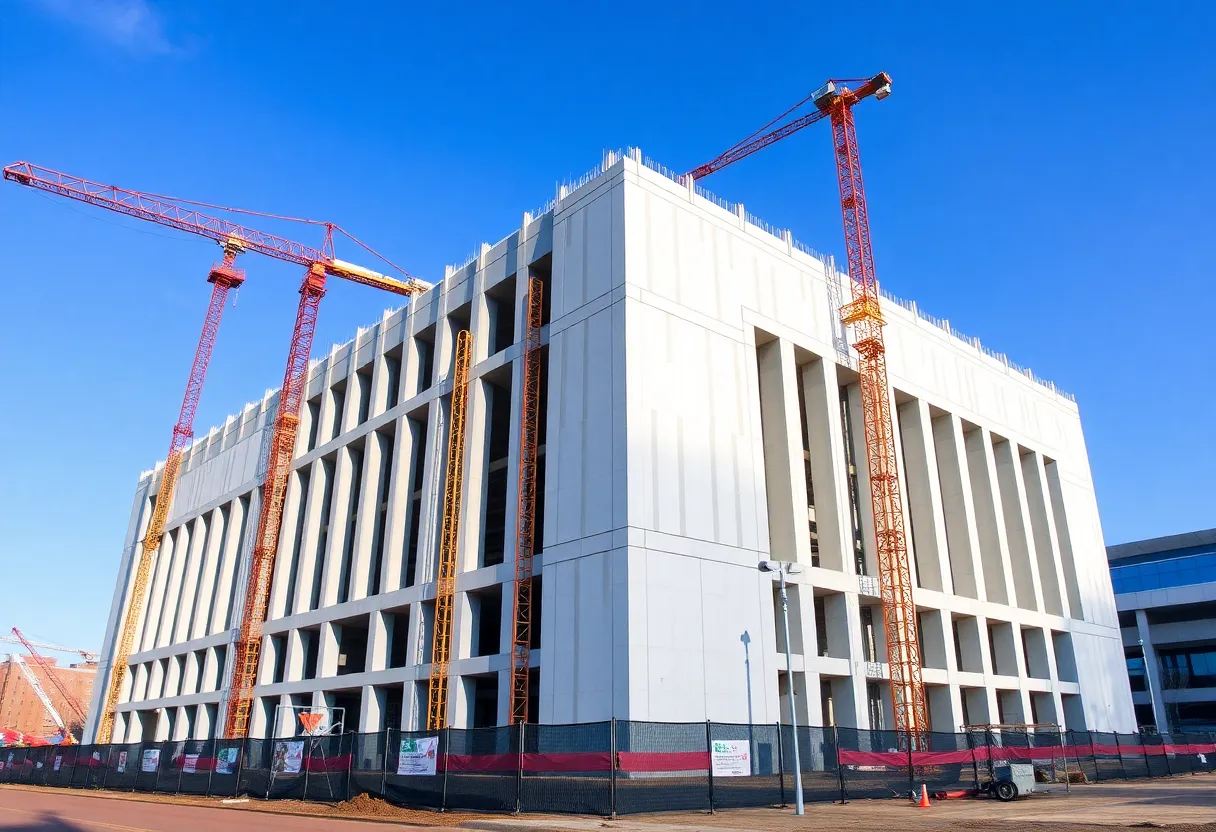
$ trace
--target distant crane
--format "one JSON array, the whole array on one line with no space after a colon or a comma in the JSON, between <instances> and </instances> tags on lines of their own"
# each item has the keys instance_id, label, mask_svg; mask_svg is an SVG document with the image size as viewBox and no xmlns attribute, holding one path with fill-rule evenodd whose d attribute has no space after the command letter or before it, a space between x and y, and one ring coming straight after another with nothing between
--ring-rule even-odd
<instances>
[{"instance_id":1,"label":"distant crane","mask_svg":"<svg viewBox=\"0 0 1216 832\"><path fill-rule=\"evenodd\" d=\"M97 653L80 649L48 642L41 642L27 639L28 644L45 651L69 653L78 653L86 663L96 663L99 657ZM0 634L0 642L19 644L24 643L16 635L6 634Z\"/></svg>"},{"instance_id":2,"label":"distant crane","mask_svg":"<svg viewBox=\"0 0 1216 832\"><path fill-rule=\"evenodd\" d=\"M71 710L82 728L87 718L87 710L56 674L53 667L40 655L31 642L27 640L19 629L14 627L11 632L18 642L22 644ZM59 716L50 705L48 700L44 699L44 705L47 705L53 716ZM19 664L25 669L27 677L33 679L23 661ZM34 683L36 693L41 690L41 686ZM56 720L63 728L61 718ZM39 698L46 696L44 690ZM65 740L69 735L65 729Z\"/></svg>"},{"instance_id":3,"label":"distant crane","mask_svg":"<svg viewBox=\"0 0 1216 832\"><path fill-rule=\"evenodd\" d=\"M245 736L260 646L262 624L281 520L282 503L299 420L298 413L319 305L328 275L410 297L428 288L337 225L232 208L105 185L25 162L17 162L2 169L4 178L23 185L214 240L222 246L224 256L207 274L213 289L178 420L174 428L158 492L143 543L128 607L115 643L110 679L96 734L97 743L109 743L134 640L143 611L148 582L167 519L183 455L193 435L193 422L228 291L244 282L244 272L233 265L236 257L247 250L307 267L275 420L254 552L239 639L236 643L233 682L225 736ZM323 226L324 239L320 249L200 213L200 207ZM336 230L401 273L402 281L334 257L333 234Z\"/></svg>"},{"instance_id":4,"label":"distant crane","mask_svg":"<svg viewBox=\"0 0 1216 832\"><path fill-rule=\"evenodd\" d=\"M19 669L33 689L46 711L60 731L64 744L73 744L73 739L70 731L36 676L20 654L12 653L9 658Z\"/></svg>"},{"instance_id":5,"label":"distant crane","mask_svg":"<svg viewBox=\"0 0 1216 832\"><path fill-rule=\"evenodd\" d=\"M711 161L692 170L688 176L695 180L713 173L827 117L831 123L853 300L840 308L842 322L853 327L854 346L859 356L859 372L873 517L895 723L895 729L915 738L928 729L911 577L894 442L894 431L882 328L885 324L880 306L860 160L852 110L857 103L872 96L881 101L890 95L891 77L885 72L871 78L831 80L794 106ZM816 108L810 113L779 123L809 102Z\"/></svg>"}]
</instances>

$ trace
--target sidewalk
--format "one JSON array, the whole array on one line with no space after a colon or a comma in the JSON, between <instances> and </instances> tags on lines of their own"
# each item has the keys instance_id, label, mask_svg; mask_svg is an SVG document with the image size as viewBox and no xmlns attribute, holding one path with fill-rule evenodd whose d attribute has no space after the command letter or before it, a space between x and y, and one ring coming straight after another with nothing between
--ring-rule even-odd
<instances>
[{"instance_id":1,"label":"sidewalk","mask_svg":"<svg viewBox=\"0 0 1216 832\"><path fill-rule=\"evenodd\" d=\"M579 817L557 817L541 819L488 818L465 821L460 827L488 832L595 832L693 832L698 829L719 832L790 832L813 829L817 832L859 832L863 830L892 830L983 829L992 832L1088 832L1128 826L1180 827L1189 832L1216 832L1216 776L1200 775L1195 777L1090 785L1064 792L1031 796L1006 803L987 798L939 801L927 810L899 800L854 801L847 804L808 803L805 817L795 817L792 808L725 810L713 815L668 814L632 816L615 820Z\"/></svg>"}]
</instances>

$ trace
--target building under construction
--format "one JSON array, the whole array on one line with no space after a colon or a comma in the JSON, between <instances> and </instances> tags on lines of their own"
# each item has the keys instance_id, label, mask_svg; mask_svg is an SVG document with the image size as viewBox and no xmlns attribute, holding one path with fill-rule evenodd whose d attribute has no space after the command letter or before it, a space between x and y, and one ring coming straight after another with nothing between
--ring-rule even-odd
<instances>
[{"instance_id":1,"label":"building under construction","mask_svg":"<svg viewBox=\"0 0 1216 832\"><path fill-rule=\"evenodd\" d=\"M294 733L293 709L328 706L348 731L436 724L470 727L504 724L523 714L544 724L621 719L771 723L789 717L792 687L799 723L890 728L894 722L858 365L839 312L852 287L833 263L773 227L632 152L608 155L603 164L432 288L311 364L282 514L249 726L251 736ZM1056 722L1075 728L1131 731L1135 720L1079 412L1072 398L910 303L883 295L891 410L929 728L953 732L962 724ZM144 601L114 726L114 742L222 735L235 628L239 627L277 395L268 394L188 446ZM163 469L139 479L105 639L102 666L107 678ZM756 567L769 558L802 566L789 576L791 679L774 578ZM95 737L106 685L96 686L85 741ZM519 581L531 589L530 627L520 630ZM521 578L516 555L521 546L536 553Z\"/></svg>"}]
</instances>

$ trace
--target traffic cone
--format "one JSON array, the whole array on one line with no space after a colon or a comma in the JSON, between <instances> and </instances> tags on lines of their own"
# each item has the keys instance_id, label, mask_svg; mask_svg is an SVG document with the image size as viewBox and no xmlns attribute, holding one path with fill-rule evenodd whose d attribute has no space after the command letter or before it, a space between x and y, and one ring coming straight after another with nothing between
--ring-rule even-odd
<instances>
[{"instance_id":1,"label":"traffic cone","mask_svg":"<svg viewBox=\"0 0 1216 832\"><path fill-rule=\"evenodd\" d=\"M930 802L926 784L922 784L922 788L921 797L917 807L921 808L930 808Z\"/></svg>"}]
</instances>

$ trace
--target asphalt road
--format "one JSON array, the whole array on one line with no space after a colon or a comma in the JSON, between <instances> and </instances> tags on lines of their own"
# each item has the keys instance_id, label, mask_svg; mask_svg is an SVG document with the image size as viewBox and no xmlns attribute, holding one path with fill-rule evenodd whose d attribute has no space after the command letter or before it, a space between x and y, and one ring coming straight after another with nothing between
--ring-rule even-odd
<instances>
[{"instance_id":1,"label":"asphalt road","mask_svg":"<svg viewBox=\"0 0 1216 832\"><path fill-rule=\"evenodd\" d=\"M150 803L13 789L0 789L0 830L28 832L177 832L182 829L191 832L229 832L236 827L242 830L302 830L309 832L384 832L387 827L382 824L294 815L288 816L162 803ZM396 829L421 829L425 827L395 825Z\"/></svg>"}]
</instances>

